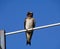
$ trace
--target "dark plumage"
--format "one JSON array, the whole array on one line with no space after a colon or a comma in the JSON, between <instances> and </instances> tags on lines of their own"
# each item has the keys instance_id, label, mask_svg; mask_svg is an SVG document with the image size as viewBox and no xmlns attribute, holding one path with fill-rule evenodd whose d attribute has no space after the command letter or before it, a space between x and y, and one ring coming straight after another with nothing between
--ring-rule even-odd
<instances>
[{"instance_id":1,"label":"dark plumage","mask_svg":"<svg viewBox=\"0 0 60 49\"><path fill-rule=\"evenodd\" d=\"M3 49L1 47L0 45L0 49Z\"/></svg>"}]
</instances>

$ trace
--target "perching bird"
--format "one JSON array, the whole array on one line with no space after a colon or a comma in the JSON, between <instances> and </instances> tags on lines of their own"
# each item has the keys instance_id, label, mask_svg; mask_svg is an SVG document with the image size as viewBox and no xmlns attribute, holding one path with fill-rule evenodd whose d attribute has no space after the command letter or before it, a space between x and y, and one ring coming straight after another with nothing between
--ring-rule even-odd
<instances>
[{"instance_id":1,"label":"perching bird","mask_svg":"<svg viewBox=\"0 0 60 49\"><path fill-rule=\"evenodd\" d=\"M35 21L33 17L33 13L32 12L28 12L27 15L27 17L24 22L24 27L26 30L26 36L27 40L26 44L27 44L31 45L31 41L33 33L33 28L32 30L28 30L28 29L36 27L35 26Z\"/></svg>"}]
</instances>

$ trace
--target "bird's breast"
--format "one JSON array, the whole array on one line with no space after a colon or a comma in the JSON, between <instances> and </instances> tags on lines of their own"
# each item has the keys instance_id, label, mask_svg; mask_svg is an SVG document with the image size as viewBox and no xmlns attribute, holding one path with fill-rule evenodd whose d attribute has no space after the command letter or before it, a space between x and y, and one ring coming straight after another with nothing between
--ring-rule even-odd
<instances>
[{"instance_id":1,"label":"bird's breast","mask_svg":"<svg viewBox=\"0 0 60 49\"><path fill-rule=\"evenodd\" d=\"M31 19L29 20L28 18L26 21L26 29L32 28L33 26L32 27L33 23L33 20Z\"/></svg>"}]
</instances>

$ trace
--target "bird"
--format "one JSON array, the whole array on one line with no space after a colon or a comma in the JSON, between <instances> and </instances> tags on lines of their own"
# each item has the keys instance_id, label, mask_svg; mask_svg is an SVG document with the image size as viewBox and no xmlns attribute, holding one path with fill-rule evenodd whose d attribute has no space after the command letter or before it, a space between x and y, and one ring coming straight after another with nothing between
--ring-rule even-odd
<instances>
[{"instance_id":1,"label":"bird","mask_svg":"<svg viewBox=\"0 0 60 49\"><path fill-rule=\"evenodd\" d=\"M26 34L25 32L26 36L26 40L27 38L26 44L29 45L27 44L31 45L31 41L34 29L33 31L33 29L35 26L35 19L33 17L33 12L27 12L27 18L25 18L24 25L24 29L26 29ZM32 28L32 30L27 30L31 28Z\"/></svg>"}]
</instances>

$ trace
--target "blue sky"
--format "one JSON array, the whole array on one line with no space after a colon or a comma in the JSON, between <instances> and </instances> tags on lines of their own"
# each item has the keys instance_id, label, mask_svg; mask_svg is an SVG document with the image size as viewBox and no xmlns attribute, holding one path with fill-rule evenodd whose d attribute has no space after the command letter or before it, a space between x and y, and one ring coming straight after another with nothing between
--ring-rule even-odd
<instances>
[{"instance_id":1,"label":"blue sky","mask_svg":"<svg viewBox=\"0 0 60 49\"><path fill-rule=\"evenodd\" d=\"M36 27L39 26L50 24L56 23L60 22L60 0L0 0L0 29L2 29L6 30L6 33L13 31L24 29L24 20L26 17L26 15L28 11L32 11L34 13L34 17L36 22ZM27 46L26 43L26 37L24 32L12 35L6 36L6 49L60 49L60 26L56 26L54 27L47 28L45 29L35 30L33 36L32 41L32 45L31 46Z\"/></svg>"}]
</instances>

